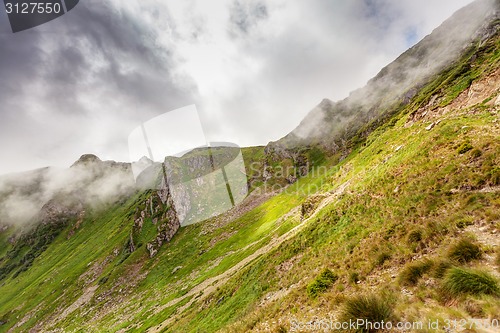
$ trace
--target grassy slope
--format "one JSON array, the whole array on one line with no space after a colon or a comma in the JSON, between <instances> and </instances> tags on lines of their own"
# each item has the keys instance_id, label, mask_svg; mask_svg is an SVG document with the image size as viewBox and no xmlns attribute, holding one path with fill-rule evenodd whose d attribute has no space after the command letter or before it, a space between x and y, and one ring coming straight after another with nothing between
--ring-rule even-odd
<instances>
[{"instance_id":1,"label":"grassy slope","mask_svg":"<svg viewBox=\"0 0 500 333\"><path fill-rule=\"evenodd\" d=\"M397 307L400 318L412 320L438 316L457 318L492 316L500 310L499 299L492 296L462 299L453 306L439 301L442 296L438 287L427 287L423 282L413 287L414 297L399 297L402 287L394 282L393 276L408 262L416 258L427 257L437 262L446 252L449 244L462 235L464 226L483 224L492 231L499 231L500 204L497 191L481 191L485 186L498 186L498 170L500 151L500 132L498 126L498 115L494 108L481 103L475 107L447 113L431 131L425 130L431 120L418 122L410 127L406 125L411 113L427 103L434 93L442 97L440 104L444 107L469 86L463 84L463 77L481 78L497 68L499 51L496 41L481 49L473 71L463 69L471 54L451 70L435 78L405 110L371 135L363 146L357 149L337 167L331 170L323 191L334 190L349 181L348 191L335 202L323 209L301 234L260 259L232 279L211 298L211 302L201 307L195 305L183 314L170 331L215 331L232 322L236 323L228 331L247 331L254 328L279 327L277 323L281 318L286 324L291 315L304 316L311 310L317 314L337 311L346 296L369 290L388 290L398 300ZM306 286L325 266L342 276L329 293L320 299L312 300L307 296ZM261 307L257 306L264 297L284 290L290 291L290 295ZM417 243L407 238L411 232L422 235ZM469 142L473 148L465 153L459 152L463 144ZM292 269L283 271L279 269L285 263L294 264ZM484 261L471 264L492 269ZM361 284L352 283L352 276L358 275ZM494 252L490 245L483 246L486 252Z\"/></svg>"},{"instance_id":2,"label":"grassy slope","mask_svg":"<svg viewBox=\"0 0 500 333\"><path fill-rule=\"evenodd\" d=\"M171 244L165 245L159 255L150 261L144 245L128 257L124 248L129 236L133 212L150 194L144 193L132 198L125 204L107 209L104 213L90 213L72 238L67 239L69 228L59 236L46 252L36 259L33 267L14 279L6 279L1 287L0 300L0 315L8 322L0 327L0 331L5 331L13 325L21 321L20 331L32 327L41 319L47 320L54 311L68 307L83 294L86 287L94 285L98 287L94 299L100 299L99 295L105 295L102 301L92 301L93 311L103 314L98 323L90 323L92 328L100 331L105 326L112 330L132 323L141 322L151 313L151 309L185 293L187 289L209 277L219 274L268 242L273 235L283 234L298 222L292 218L275 225L276 220L301 202L309 189L302 192L290 191L275 197L228 225L220 228L211 228L210 223L192 225L182 229ZM64 331L80 328L95 316L93 312L86 316L77 308L71 315L55 324L53 328L64 327ZM125 310L115 308L116 312L106 314L106 307L123 305L108 300L121 297L119 289L124 289L131 307L126 309L128 313L136 314L124 322ZM127 279L136 266L140 266L140 271L149 273L132 291ZM162 313L145 320L146 324L159 322L166 314ZM304 181L301 186L306 187L317 180ZM221 259L217 266L213 264L217 259ZM135 295L129 299L128 291ZM150 225L152 221L146 221L144 225ZM191 272L199 272L194 277ZM93 274L84 274L91 270ZM220 241L211 243L213 239Z\"/></svg>"},{"instance_id":3,"label":"grassy slope","mask_svg":"<svg viewBox=\"0 0 500 333\"><path fill-rule=\"evenodd\" d=\"M331 167L326 175L314 173L236 220L219 227L214 220L183 228L170 244L165 245L154 259L148 259L144 245L128 256L124 248L130 232L131 212L147 198L147 193L132 198L126 203L108 210L104 213L91 212L72 238L67 239L67 230L36 260L32 268L13 279L4 280L0 288L0 321L8 321L0 329L2 333L17 323L16 331L25 331L41 322L49 328L67 331L116 331L121 328L139 332L160 323L189 301L189 297L170 307L163 306L171 300L186 294L192 287L209 278L220 274L300 222L298 211L282 217L318 191L326 194L348 183L347 190L309 220L300 233L244 267L206 298L190 305L167 329L172 332L212 332L222 329L245 332L251 329L278 328L280 318L285 328L291 316L307 319L309 314L336 314L348 296L366 292L385 290L396 303L396 315L408 321L416 318L488 316L499 312L499 300L493 296L468 296L450 303L443 300L439 288L440 280L425 276L408 288L412 296L403 295L394 277L408 262L424 256L436 262L446 253L449 244L462 235L464 226L482 223L492 230L499 230L500 203L497 192L479 191L487 186L497 185L500 150L498 116L485 103L471 109L448 112L431 131L425 129L430 121L418 121L412 126L405 126L412 113L437 93L443 96L442 105L449 104L466 86L464 77L480 78L497 67L498 42L475 60L474 70L449 71L436 78L404 109L389 122L375 131L341 163ZM307 295L306 287L327 266L340 277L327 292L313 299ZM59 321L50 316L72 305L91 286L97 287L94 296ZM492 270L484 259L466 265ZM258 306L264 298L278 292L283 296ZM464 153L458 152L463 144L468 142L474 148ZM407 239L411 232L422 235L417 242ZM468 63L467 57L456 68ZM487 254L494 249L483 246Z\"/></svg>"}]
</instances>

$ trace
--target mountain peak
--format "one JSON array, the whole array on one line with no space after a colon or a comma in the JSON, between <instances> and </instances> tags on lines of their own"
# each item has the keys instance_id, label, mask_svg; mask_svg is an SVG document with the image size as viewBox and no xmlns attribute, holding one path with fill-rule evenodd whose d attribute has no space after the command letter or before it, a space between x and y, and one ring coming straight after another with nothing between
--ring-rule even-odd
<instances>
[{"instance_id":1,"label":"mountain peak","mask_svg":"<svg viewBox=\"0 0 500 333\"><path fill-rule=\"evenodd\" d=\"M94 164L97 163L102 162L102 160L100 158L93 154L84 154L75 162L73 163L71 167L74 167L80 165Z\"/></svg>"}]
</instances>

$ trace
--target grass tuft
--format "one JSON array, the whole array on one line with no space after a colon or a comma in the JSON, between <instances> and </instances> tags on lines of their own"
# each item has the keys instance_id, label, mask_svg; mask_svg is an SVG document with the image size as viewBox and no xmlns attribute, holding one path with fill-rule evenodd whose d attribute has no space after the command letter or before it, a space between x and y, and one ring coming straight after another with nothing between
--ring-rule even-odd
<instances>
[{"instance_id":1,"label":"grass tuft","mask_svg":"<svg viewBox=\"0 0 500 333\"><path fill-rule=\"evenodd\" d=\"M407 242L410 244L417 243L421 241L422 241L423 235L422 230L418 229L413 229L415 230L410 231L407 237Z\"/></svg>"},{"instance_id":2,"label":"grass tuft","mask_svg":"<svg viewBox=\"0 0 500 333\"><path fill-rule=\"evenodd\" d=\"M472 158L480 158L478 157L482 156L482 152L481 150L476 148L477 149L473 149L470 154Z\"/></svg>"},{"instance_id":3,"label":"grass tuft","mask_svg":"<svg viewBox=\"0 0 500 333\"><path fill-rule=\"evenodd\" d=\"M341 315L341 322L364 320L366 324L367 322L376 323L387 322L393 319L394 316L391 303L387 298L374 295L360 295L346 300L343 307ZM360 327L356 332L376 332L377 330L365 324Z\"/></svg>"},{"instance_id":4,"label":"grass tuft","mask_svg":"<svg viewBox=\"0 0 500 333\"><path fill-rule=\"evenodd\" d=\"M453 261L460 263L467 263L473 260L480 259L482 256L482 252L481 248L477 244L466 238L462 238L455 244L451 247L448 253L448 258Z\"/></svg>"},{"instance_id":5,"label":"grass tuft","mask_svg":"<svg viewBox=\"0 0 500 333\"><path fill-rule=\"evenodd\" d=\"M360 277L358 272L351 272L349 275L349 283L354 284L356 284L359 280L360 282Z\"/></svg>"},{"instance_id":6,"label":"grass tuft","mask_svg":"<svg viewBox=\"0 0 500 333\"><path fill-rule=\"evenodd\" d=\"M500 185L500 169L499 167L495 167L497 168L494 168L487 173L487 175L490 181L491 185L496 186Z\"/></svg>"},{"instance_id":7,"label":"grass tuft","mask_svg":"<svg viewBox=\"0 0 500 333\"><path fill-rule=\"evenodd\" d=\"M479 295L483 294L490 295L500 295L500 289L496 280L493 276L486 272L479 270L468 269L455 267L449 270L446 274L443 281L443 290L447 296L456 297L465 294Z\"/></svg>"},{"instance_id":8,"label":"grass tuft","mask_svg":"<svg viewBox=\"0 0 500 333\"><path fill-rule=\"evenodd\" d=\"M421 277L426 273L430 271L433 266L433 262L429 259L424 260L407 264L400 274L399 279L399 284L411 286L416 284Z\"/></svg>"},{"instance_id":9,"label":"grass tuft","mask_svg":"<svg viewBox=\"0 0 500 333\"><path fill-rule=\"evenodd\" d=\"M439 279L443 278L447 271L452 267L452 263L450 261L446 260L442 260L437 263L434 266L432 270L432 276L435 278Z\"/></svg>"},{"instance_id":10,"label":"grass tuft","mask_svg":"<svg viewBox=\"0 0 500 333\"><path fill-rule=\"evenodd\" d=\"M385 251L381 251L377 256L375 262L376 266L381 266L387 261L390 259L391 259L391 254Z\"/></svg>"},{"instance_id":11,"label":"grass tuft","mask_svg":"<svg viewBox=\"0 0 500 333\"><path fill-rule=\"evenodd\" d=\"M457 228L462 229L466 228L466 227L474 224L474 223L470 218L464 217L459 219L458 219L455 224L456 224Z\"/></svg>"}]
</instances>

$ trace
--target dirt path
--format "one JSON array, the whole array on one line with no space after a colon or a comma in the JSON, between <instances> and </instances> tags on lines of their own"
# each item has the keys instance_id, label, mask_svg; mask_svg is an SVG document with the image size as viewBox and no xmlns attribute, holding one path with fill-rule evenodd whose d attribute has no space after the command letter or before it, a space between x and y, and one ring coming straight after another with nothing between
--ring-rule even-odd
<instances>
[{"instance_id":1,"label":"dirt path","mask_svg":"<svg viewBox=\"0 0 500 333\"><path fill-rule=\"evenodd\" d=\"M90 301L98 287L99 286L95 285L89 287L85 289L84 293L72 304L62 312L62 314L54 321L57 322L63 320L71 313L77 309L88 303Z\"/></svg>"},{"instance_id":2,"label":"dirt path","mask_svg":"<svg viewBox=\"0 0 500 333\"><path fill-rule=\"evenodd\" d=\"M247 265L262 255L267 253L293 237L307 225L307 222L313 219L321 209L334 202L337 196L345 190L348 184L346 183L339 187L336 191L325 197L311 216L304 220L298 225L279 237L273 239L266 245L262 247L223 273L217 276L208 279L196 286L183 296L174 299L161 307L160 311L175 305L187 298L192 297L185 305L177 309L176 313L157 326L151 328L146 332L153 333L160 332L168 327L176 318L179 315L193 303L193 302L204 299L229 280L234 274L242 269Z\"/></svg>"}]
</instances>

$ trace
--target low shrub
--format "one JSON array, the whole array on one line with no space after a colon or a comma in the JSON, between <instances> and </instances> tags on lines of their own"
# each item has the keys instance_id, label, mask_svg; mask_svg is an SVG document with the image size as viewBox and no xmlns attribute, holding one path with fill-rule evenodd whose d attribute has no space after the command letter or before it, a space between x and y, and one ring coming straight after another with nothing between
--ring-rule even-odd
<instances>
[{"instance_id":1,"label":"low shrub","mask_svg":"<svg viewBox=\"0 0 500 333\"><path fill-rule=\"evenodd\" d=\"M461 239L449 249L448 256L449 260L455 261L459 263L467 263L473 260L480 259L482 256L482 251L480 247L475 243L468 239L465 238Z\"/></svg>"},{"instance_id":2,"label":"low shrub","mask_svg":"<svg viewBox=\"0 0 500 333\"><path fill-rule=\"evenodd\" d=\"M415 262L407 264L405 268L402 271L399 276L399 283L403 285L415 285L422 276L426 273L430 271L433 266L433 262L429 260L423 260L421 261Z\"/></svg>"},{"instance_id":3,"label":"low shrub","mask_svg":"<svg viewBox=\"0 0 500 333\"><path fill-rule=\"evenodd\" d=\"M382 297L370 294L371 295L360 295L346 300L342 309L340 319L341 322L347 322L351 321L355 322L359 320L364 320L364 322L378 323L391 321L394 316L391 303L386 297ZM359 328L356 332L365 332L369 333L378 331L373 327L367 325Z\"/></svg>"},{"instance_id":4,"label":"low shrub","mask_svg":"<svg viewBox=\"0 0 500 333\"><path fill-rule=\"evenodd\" d=\"M496 280L493 276L486 272L478 270L455 267L448 270L443 280L442 290L444 291L447 296L456 297L464 294L479 295L483 294L492 295L500 295L500 289Z\"/></svg>"},{"instance_id":5,"label":"low shrub","mask_svg":"<svg viewBox=\"0 0 500 333\"><path fill-rule=\"evenodd\" d=\"M326 267L307 287L307 292L310 297L314 298L320 294L325 292L329 288L333 285L338 278L339 277Z\"/></svg>"}]
</instances>

